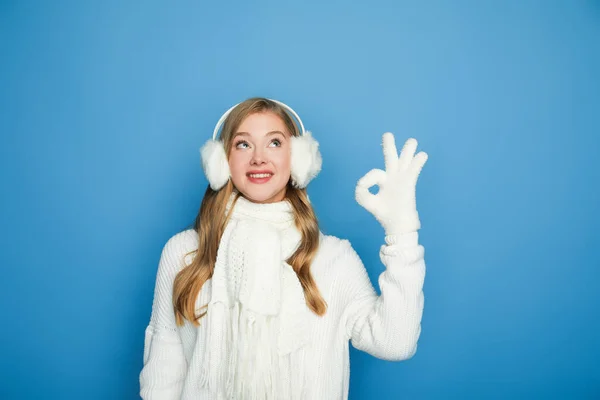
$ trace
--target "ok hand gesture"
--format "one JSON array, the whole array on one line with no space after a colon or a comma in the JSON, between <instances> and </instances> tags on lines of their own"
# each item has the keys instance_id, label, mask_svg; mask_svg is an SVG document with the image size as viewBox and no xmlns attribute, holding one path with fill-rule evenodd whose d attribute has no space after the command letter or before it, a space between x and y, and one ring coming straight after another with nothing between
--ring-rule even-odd
<instances>
[{"instance_id":1,"label":"ok hand gesture","mask_svg":"<svg viewBox=\"0 0 600 400\"><path fill-rule=\"evenodd\" d=\"M386 170L376 169L371 170L358 181L355 192L356 199L359 204L373 214L383 227L387 235L396 235L415 231L421 228L416 205L416 185L418 177L428 157L427 153L421 152L415 155L417 140L410 137L405 143L399 157L396 148L394 136L389 132L383 134L383 150ZM368 189L375 185L379 186L378 194L371 194Z\"/></svg>"}]
</instances>

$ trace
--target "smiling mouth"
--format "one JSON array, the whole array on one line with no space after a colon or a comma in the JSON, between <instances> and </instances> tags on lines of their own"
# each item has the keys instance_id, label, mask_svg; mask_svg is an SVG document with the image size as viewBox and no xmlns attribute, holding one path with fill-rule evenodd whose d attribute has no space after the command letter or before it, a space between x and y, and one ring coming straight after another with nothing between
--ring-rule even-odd
<instances>
[{"instance_id":1,"label":"smiling mouth","mask_svg":"<svg viewBox=\"0 0 600 400\"><path fill-rule=\"evenodd\" d=\"M268 182L273 175L272 173L250 173L252 174L247 174L247 176L250 182L260 184Z\"/></svg>"}]
</instances>

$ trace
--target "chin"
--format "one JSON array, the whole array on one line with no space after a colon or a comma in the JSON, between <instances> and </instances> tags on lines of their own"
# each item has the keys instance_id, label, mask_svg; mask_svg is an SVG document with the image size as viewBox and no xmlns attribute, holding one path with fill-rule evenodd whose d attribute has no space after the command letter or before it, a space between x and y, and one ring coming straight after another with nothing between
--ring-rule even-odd
<instances>
[{"instance_id":1,"label":"chin","mask_svg":"<svg viewBox=\"0 0 600 400\"><path fill-rule=\"evenodd\" d=\"M285 196L285 190L282 195L282 189L284 191L286 186L274 188L262 187L252 187L254 184L250 184L244 188L246 189L240 191L247 199L254 202L259 203L275 202L283 200Z\"/></svg>"},{"instance_id":2,"label":"chin","mask_svg":"<svg viewBox=\"0 0 600 400\"><path fill-rule=\"evenodd\" d=\"M269 194L261 193L257 193L251 192L249 193L242 193L247 199L257 203L268 203L275 202L283 200L277 196L277 192L275 193L267 193Z\"/></svg>"}]
</instances>

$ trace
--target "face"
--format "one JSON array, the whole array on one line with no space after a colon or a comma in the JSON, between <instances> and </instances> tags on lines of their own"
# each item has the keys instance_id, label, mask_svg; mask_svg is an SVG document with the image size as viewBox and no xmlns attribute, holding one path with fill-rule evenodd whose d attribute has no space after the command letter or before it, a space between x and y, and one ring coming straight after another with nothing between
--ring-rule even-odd
<instances>
[{"instance_id":1,"label":"face","mask_svg":"<svg viewBox=\"0 0 600 400\"><path fill-rule=\"evenodd\" d=\"M290 145L290 135L283 121L275 113L266 112L251 114L244 119L234 134L231 149L229 153L229 165L233 184L248 200L258 203L268 203L282 201L285 197L286 187L290 177L291 150Z\"/></svg>"}]
</instances>

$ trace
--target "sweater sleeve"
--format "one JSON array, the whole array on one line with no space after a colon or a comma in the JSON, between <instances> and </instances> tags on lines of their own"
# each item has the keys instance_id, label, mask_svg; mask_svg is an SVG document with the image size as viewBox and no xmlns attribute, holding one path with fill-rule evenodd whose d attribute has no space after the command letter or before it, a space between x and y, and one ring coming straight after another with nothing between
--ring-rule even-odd
<instances>
[{"instance_id":1,"label":"sweater sleeve","mask_svg":"<svg viewBox=\"0 0 600 400\"><path fill-rule=\"evenodd\" d=\"M381 247L379 256L386 269L378 276L381 295L377 295L361 260L353 248L349 246L344 272L346 285L344 292L344 309L342 319L348 337L354 347L381 359L390 360L404 360L413 357L417 350L417 342L420 335L424 302L423 287L425 275L424 248L418 242L418 233L414 231L406 234L386 237L386 244Z\"/></svg>"},{"instance_id":2,"label":"sweater sleeve","mask_svg":"<svg viewBox=\"0 0 600 400\"><path fill-rule=\"evenodd\" d=\"M150 322L145 331L143 366L139 377L140 385L140 396L144 399L154 399L167 400L180 398L187 369L187 362L184 355L183 347L175 320L172 299L173 280L183 265L186 250L185 239L186 232L182 232L172 237L163 248L158 267Z\"/></svg>"}]
</instances>

